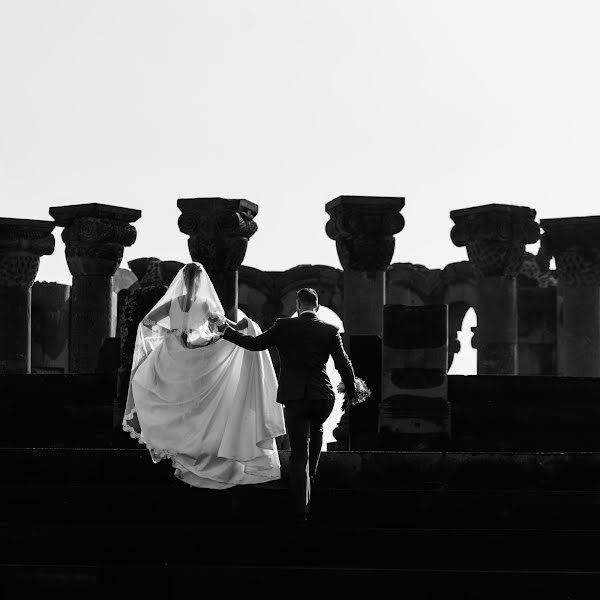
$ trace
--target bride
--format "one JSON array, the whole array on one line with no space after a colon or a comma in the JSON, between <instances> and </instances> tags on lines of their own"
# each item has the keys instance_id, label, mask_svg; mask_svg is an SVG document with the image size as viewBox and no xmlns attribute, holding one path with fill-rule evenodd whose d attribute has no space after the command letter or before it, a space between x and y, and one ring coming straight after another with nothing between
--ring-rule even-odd
<instances>
[{"instance_id":1,"label":"bride","mask_svg":"<svg viewBox=\"0 0 600 600\"><path fill-rule=\"evenodd\" d=\"M225 318L222 306L208 275L199 263L189 263L179 271L166 293L138 326L127 403L122 426L125 431L147 447L154 462L170 457L177 478L195 487L222 489L236 485L260 483L280 478L280 464L275 438L285 433L283 409L276 401L277 382L269 351L249 352L221 338L216 326L226 321L229 325L252 335L260 334L260 327L249 318L234 323Z\"/></svg>"}]
</instances>

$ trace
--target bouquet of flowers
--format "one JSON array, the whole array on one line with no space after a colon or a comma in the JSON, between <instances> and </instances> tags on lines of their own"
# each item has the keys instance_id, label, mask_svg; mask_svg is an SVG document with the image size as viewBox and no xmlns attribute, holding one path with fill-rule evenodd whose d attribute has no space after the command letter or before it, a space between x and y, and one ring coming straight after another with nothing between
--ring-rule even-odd
<instances>
[{"instance_id":1,"label":"bouquet of flowers","mask_svg":"<svg viewBox=\"0 0 600 600\"><path fill-rule=\"evenodd\" d=\"M355 393L354 397L350 400L346 397L345 392L345 386L343 382L340 382L337 387L338 393L344 394L344 407L348 404L355 405L363 402L368 399L371 395L371 391L368 387L363 379L355 377Z\"/></svg>"}]
</instances>

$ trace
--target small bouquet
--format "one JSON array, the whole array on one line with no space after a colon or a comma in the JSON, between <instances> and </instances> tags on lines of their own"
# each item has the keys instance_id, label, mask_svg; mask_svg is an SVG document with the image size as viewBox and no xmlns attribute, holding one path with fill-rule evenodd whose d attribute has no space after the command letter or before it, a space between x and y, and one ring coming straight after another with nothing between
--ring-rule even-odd
<instances>
[{"instance_id":1,"label":"small bouquet","mask_svg":"<svg viewBox=\"0 0 600 600\"><path fill-rule=\"evenodd\" d=\"M354 381L355 381L355 393L354 397L350 400L346 397L345 392L345 386L343 382L340 382L337 387L337 392L344 394L344 408L348 403L352 406L363 402L368 399L371 395L371 391L368 387L363 379L356 377Z\"/></svg>"}]
</instances>

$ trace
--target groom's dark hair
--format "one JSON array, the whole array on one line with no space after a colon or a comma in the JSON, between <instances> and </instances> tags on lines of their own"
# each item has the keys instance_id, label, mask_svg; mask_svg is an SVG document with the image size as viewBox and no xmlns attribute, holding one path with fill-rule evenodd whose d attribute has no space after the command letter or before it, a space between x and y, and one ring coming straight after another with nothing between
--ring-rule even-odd
<instances>
[{"instance_id":1,"label":"groom's dark hair","mask_svg":"<svg viewBox=\"0 0 600 600\"><path fill-rule=\"evenodd\" d=\"M297 301L300 305L305 306L309 306L316 307L318 304L318 295L315 289L311 288L301 288L297 293Z\"/></svg>"}]
</instances>

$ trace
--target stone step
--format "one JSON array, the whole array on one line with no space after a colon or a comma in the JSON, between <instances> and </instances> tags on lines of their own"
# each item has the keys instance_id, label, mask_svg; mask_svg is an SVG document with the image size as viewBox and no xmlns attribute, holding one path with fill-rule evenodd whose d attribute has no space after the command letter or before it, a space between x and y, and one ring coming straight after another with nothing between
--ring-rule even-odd
<instances>
[{"instance_id":1,"label":"stone step","mask_svg":"<svg viewBox=\"0 0 600 600\"><path fill-rule=\"evenodd\" d=\"M600 541L600 530L551 530L509 529L505 530L360 528L355 526L314 525L306 529L299 529L275 518L235 527L225 523L218 530L204 527L208 519L187 519L132 524L132 518L116 517L115 522L100 524L94 521L45 523L21 522L0 525L3 544L0 550L0 563L101 565L107 562L138 566L188 563L203 566L246 566L356 568L363 569L550 570L598 570L597 548Z\"/></svg>"},{"instance_id":2,"label":"stone step","mask_svg":"<svg viewBox=\"0 0 600 600\"><path fill-rule=\"evenodd\" d=\"M207 590L226 597L236 594L241 596L288 594L293 589L293 598L305 593L308 597L345 594L372 596L375 590L400 590L404 596L409 595L425 600L442 597L466 600L490 600L512 598L578 599L594 597L593 591L600 585L600 571L496 570L409 569L405 568L391 569L378 568L368 569L346 568L252 566L248 567L234 565L223 567L191 564L124 566L109 563L96 566L38 564L34 565L8 564L0 565L0 590L14 597L25 597L26 592L60 594L60 598L113 598L125 595L144 597L176 597L181 594L199 595Z\"/></svg>"},{"instance_id":3,"label":"stone step","mask_svg":"<svg viewBox=\"0 0 600 600\"><path fill-rule=\"evenodd\" d=\"M570 453L372 452L323 452L319 463L318 482L320 488L358 489L439 490L561 490L600 491L600 453ZM141 447L136 449L19 448L0 448L0 460L3 467L3 483L63 483L86 485L90 482L100 480L106 485L126 483L165 487L178 487L183 485L173 477L170 461L153 464L146 450ZM281 481L266 485L270 487L287 487L287 468L289 461L289 451L280 451L283 477Z\"/></svg>"},{"instance_id":4,"label":"stone step","mask_svg":"<svg viewBox=\"0 0 600 600\"><path fill-rule=\"evenodd\" d=\"M600 527L600 492L579 491L457 490L318 489L313 494L312 510L315 520L334 525L351 523L363 527L518 528L586 529ZM133 503L140 519L151 520L157 523L171 520L171 511L189 514L210 515L211 521L218 528L226 521L242 522L260 519L284 520L289 513L291 496L287 488L263 485L234 487L228 490L202 490L181 484L174 486L106 485L100 480L85 485L45 484L5 484L0 495L0 521L16 519L42 523L50 521L85 521L92 516L100 523L109 523L120 516L129 503Z\"/></svg>"},{"instance_id":5,"label":"stone step","mask_svg":"<svg viewBox=\"0 0 600 600\"><path fill-rule=\"evenodd\" d=\"M467 451L513 451L535 450L558 451L600 451L600 405L597 401L600 394L600 378L590 378L538 376L496 376L490 375L464 376L448 376L448 396L451 407L452 449Z\"/></svg>"},{"instance_id":6,"label":"stone step","mask_svg":"<svg viewBox=\"0 0 600 600\"><path fill-rule=\"evenodd\" d=\"M0 447L19 446L66 446L81 445L85 447L110 447L113 436L113 404L116 392L116 376L106 373L86 374L22 374L4 375L0 377Z\"/></svg>"}]
</instances>

